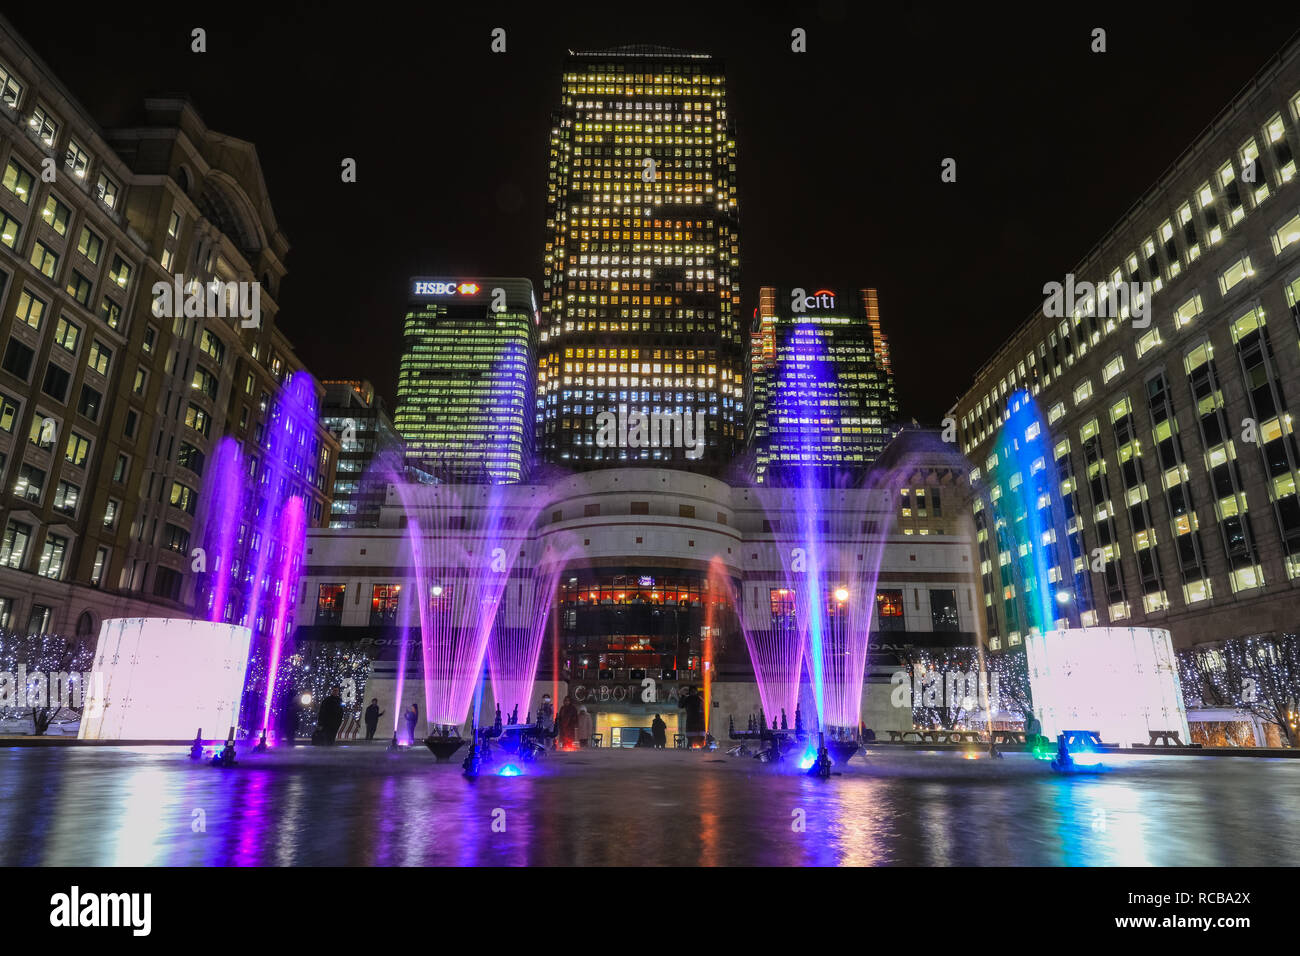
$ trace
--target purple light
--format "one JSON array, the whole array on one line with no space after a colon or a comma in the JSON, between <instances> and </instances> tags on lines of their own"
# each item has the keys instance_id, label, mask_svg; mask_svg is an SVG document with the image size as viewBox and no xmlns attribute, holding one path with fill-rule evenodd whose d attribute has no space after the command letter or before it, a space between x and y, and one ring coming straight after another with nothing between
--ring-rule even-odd
<instances>
[{"instance_id":1,"label":"purple light","mask_svg":"<svg viewBox=\"0 0 1300 956\"><path fill-rule=\"evenodd\" d=\"M274 690L284 647L288 639L288 618L293 606L292 598L295 591L305 539L305 503L301 497L294 496L287 502L280 516L277 536L282 554L275 576L273 586L276 597L275 613L269 628L269 660L267 670L267 681L264 698L263 727L270 727L272 705L275 699Z\"/></svg>"},{"instance_id":2,"label":"purple light","mask_svg":"<svg viewBox=\"0 0 1300 956\"><path fill-rule=\"evenodd\" d=\"M520 714L528 713L540 653L559 578L568 556L553 546L535 543L529 548L531 560L522 573L515 576L507 590L489 645L488 658L494 698L504 714L509 715L517 708Z\"/></svg>"},{"instance_id":3,"label":"purple light","mask_svg":"<svg viewBox=\"0 0 1300 956\"><path fill-rule=\"evenodd\" d=\"M208 518L205 539L208 558L209 604L206 619L215 622L224 621L228 617L236 537L245 506L244 469L238 441L228 436L219 442L209 467L204 494L204 513Z\"/></svg>"},{"instance_id":4,"label":"purple light","mask_svg":"<svg viewBox=\"0 0 1300 956\"><path fill-rule=\"evenodd\" d=\"M270 715L274 708L281 650L293 605L289 598L297 579L289 570L298 566L305 543L305 502L297 498L298 506L289 508L294 475L306 482L316 462L312 461L311 445L316 425L315 381L305 372L294 372L286 380L266 426L263 458L257 481L250 489L258 539L252 576L247 577L247 609L244 619L256 634L267 638L259 649L266 663L266 698L262 701L263 729L271 728ZM265 621L265 603L275 600L272 619ZM272 576L272 561L277 559L276 573ZM292 535L288 539L281 537L284 532Z\"/></svg>"},{"instance_id":5,"label":"purple light","mask_svg":"<svg viewBox=\"0 0 1300 956\"><path fill-rule=\"evenodd\" d=\"M416 579L427 721L432 725L460 725L465 719L479 679L498 610L521 549L545 500L539 487L492 485L414 485L402 482L396 486L408 516L408 537Z\"/></svg>"}]
</instances>

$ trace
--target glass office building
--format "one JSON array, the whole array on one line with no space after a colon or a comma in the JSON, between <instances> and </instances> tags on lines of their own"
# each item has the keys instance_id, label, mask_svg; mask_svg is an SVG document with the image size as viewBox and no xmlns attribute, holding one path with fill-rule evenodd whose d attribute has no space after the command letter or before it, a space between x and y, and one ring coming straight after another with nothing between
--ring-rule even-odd
<instances>
[{"instance_id":1,"label":"glass office building","mask_svg":"<svg viewBox=\"0 0 1300 956\"><path fill-rule=\"evenodd\" d=\"M647 45L598 52L570 53L563 77L560 106L552 118L537 409L538 446L547 459L576 470L642 463L715 473L729 463L744 444L745 332L737 310L739 257L735 143L721 64L713 57ZM621 426L629 413L673 419L673 435L648 437ZM621 421L617 430L602 427L614 415Z\"/></svg>"},{"instance_id":2,"label":"glass office building","mask_svg":"<svg viewBox=\"0 0 1300 956\"><path fill-rule=\"evenodd\" d=\"M521 278L471 278L459 277L420 277L411 280L410 311L406 314L395 425L406 445L406 464L441 480L515 482L526 479L533 460L533 405L538 313L531 281Z\"/></svg>"},{"instance_id":3,"label":"glass office building","mask_svg":"<svg viewBox=\"0 0 1300 956\"><path fill-rule=\"evenodd\" d=\"M766 288L761 288L751 343L753 472L757 483L786 483L810 467L826 473L859 472L877 458L897 431L899 412L886 337L881 327L877 291L867 287L842 296L836 289L821 286Z\"/></svg>"}]
</instances>

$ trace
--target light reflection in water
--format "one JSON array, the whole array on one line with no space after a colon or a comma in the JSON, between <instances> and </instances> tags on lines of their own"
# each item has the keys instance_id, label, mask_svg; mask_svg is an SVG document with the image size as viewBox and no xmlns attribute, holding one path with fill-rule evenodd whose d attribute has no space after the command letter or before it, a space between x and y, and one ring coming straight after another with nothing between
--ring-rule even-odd
<instances>
[{"instance_id":1,"label":"light reflection in water","mask_svg":"<svg viewBox=\"0 0 1300 956\"><path fill-rule=\"evenodd\" d=\"M970 761L939 753L873 753L825 781L746 760L675 751L606 751L550 755L519 777L464 780L458 764L437 765L418 752L392 757L375 747L283 748L268 755L240 754L240 766L221 770L186 760L183 750L62 747L0 749L0 865L628 865L673 863L691 865L1225 865L1300 864L1300 761L1155 757L1123 759L1105 773L1062 776L1026 756ZM195 808L205 811L206 831L191 827ZM496 809L504 810L505 832L492 831ZM794 809L804 812L804 831L791 827Z\"/></svg>"}]
</instances>

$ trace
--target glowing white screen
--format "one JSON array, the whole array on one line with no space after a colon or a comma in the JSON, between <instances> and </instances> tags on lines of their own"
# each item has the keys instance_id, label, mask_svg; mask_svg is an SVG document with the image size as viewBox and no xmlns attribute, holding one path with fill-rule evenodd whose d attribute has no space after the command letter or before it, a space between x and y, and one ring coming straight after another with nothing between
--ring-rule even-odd
<instances>
[{"instance_id":1,"label":"glowing white screen","mask_svg":"<svg viewBox=\"0 0 1300 956\"><path fill-rule=\"evenodd\" d=\"M1125 745L1150 743L1149 731L1176 731L1185 744L1191 740L1169 632L1160 629L1088 627L1031 634L1025 643L1035 715L1042 724L1042 733L1050 738L1065 730L1100 730L1103 742Z\"/></svg>"},{"instance_id":2,"label":"glowing white screen","mask_svg":"<svg viewBox=\"0 0 1300 956\"><path fill-rule=\"evenodd\" d=\"M237 721L251 640L250 628L229 624L166 618L107 619L102 623L93 666L103 680L93 681L78 735L79 739L118 740L191 740L201 727L205 739L223 738Z\"/></svg>"}]
</instances>

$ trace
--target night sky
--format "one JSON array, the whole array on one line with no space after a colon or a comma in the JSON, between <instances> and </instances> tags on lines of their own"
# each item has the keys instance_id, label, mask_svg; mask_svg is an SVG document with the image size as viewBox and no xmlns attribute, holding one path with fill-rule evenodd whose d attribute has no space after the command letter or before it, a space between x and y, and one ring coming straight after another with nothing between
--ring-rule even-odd
<instances>
[{"instance_id":1,"label":"night sky","mask_svg":"<svg viewBox=\"0 0 1300 956\"><path fill-rule=\"evenodd\" d=\"M408 276L419 274L521 275L540 287L549 113L557 103L564 51L649 42L714 53L725 61L738 135L743 312L751 314L760 284L877 286L905 417L937 421L1001 341L1041 303L1041 286L1071 269L1294 32L1300 17L1280 6L1192 14L1129 4L1098 13L883 12L875 4L838 2L802 5L696 3L536 3L420 4L264 4L193 14L169 5L99 7L70 26L51 22L48 8L33 3L5 13L103 127L132 124L146 95L187 94L211 129L256 143L280 226L291 244L278 321L314 375L370 379L393 407ZM790 52L790 30L799 25L808 31L808 53ZM190 29L207 29L208 53L190 53ZM1108 53L1089 52L1092 28L1107 29ZM344 156L358 161L358 183L339 181ZM507 29L507 53L490 53L490 32ZM939 181L944 157L957 159L957 183Z\"/></svg>"}]
</instances>

